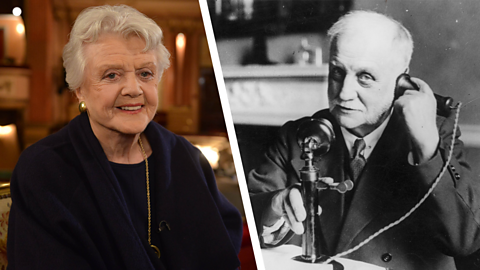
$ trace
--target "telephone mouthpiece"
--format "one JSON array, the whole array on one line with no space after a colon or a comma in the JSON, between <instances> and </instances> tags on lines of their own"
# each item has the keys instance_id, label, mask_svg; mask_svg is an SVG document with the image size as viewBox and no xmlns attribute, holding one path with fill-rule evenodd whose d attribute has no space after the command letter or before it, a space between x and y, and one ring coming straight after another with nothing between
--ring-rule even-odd
<instances>
[{"instance_id":1,"label":"telephone mouthpiece","mask_svg":"<svg viewBox=\"0 0 480 270\"><path fill-rule=\"evenodd\" d=\"M312 151L315 151L315 155L319 156L323 155L329 151L331 145L335 140L335 136L332 124L326 119L322 118L318 119L312 118L300 124L297 131L297 141L299 146L303 148L304 144L309 144Z\"/></svg>"}]
</instances>

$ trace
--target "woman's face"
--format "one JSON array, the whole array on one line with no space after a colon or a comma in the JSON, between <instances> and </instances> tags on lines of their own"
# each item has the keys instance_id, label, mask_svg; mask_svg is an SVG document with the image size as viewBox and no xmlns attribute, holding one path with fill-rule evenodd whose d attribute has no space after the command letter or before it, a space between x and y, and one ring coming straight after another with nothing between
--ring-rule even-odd
<instances>
[{"instance_id":1,"label":"woman's face","mask_svg":"<svg viewBox=\"0 0 480 270\"><path fill-rule=\"evenodd\" d=\"M85 44L84 51L86 62L83 84L76 91L78 99L86 104L92 128L96 135L108 135L113 133L130 134L137 134L142 132L153 118L156 112L158 102L157 97L157 87L161 74L158 70L156 57L153 51L141 52L145 47L145 41L137 36L131 36L127 39L117 34L102 34L95 43Z\"/></svg>"}]
</instances>

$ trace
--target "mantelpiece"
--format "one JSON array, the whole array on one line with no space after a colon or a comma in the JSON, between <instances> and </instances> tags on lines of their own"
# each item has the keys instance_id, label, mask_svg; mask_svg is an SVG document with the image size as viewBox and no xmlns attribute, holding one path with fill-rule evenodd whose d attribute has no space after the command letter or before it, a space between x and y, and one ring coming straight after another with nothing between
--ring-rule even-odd
<instances>
[{"instance_id":1,"label":"mantelpiece","mask_svg":"<svg viewBox=\"0 0 480 270\"><path fill-rule=\"evenodd\" d=\"M287 121L301 117L310 115L319 110L328 106L327 93L327 74L328 70L327 65L317 66L281 65L263 66L251 65L253 66L226 66L222 67L228 97L234 123L239 124L280 126Z\"/></svg>"}]
</instances>

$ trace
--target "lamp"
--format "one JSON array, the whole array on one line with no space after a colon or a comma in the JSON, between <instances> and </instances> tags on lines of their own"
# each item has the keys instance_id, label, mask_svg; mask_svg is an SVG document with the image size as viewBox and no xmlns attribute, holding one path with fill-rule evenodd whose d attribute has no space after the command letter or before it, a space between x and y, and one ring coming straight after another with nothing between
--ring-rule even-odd
<instances>
[{"instance_id":1,"label":"lamp","mask_svg":"<svg viewBox=\"0 0 480 270\"><path fill-rule=\"evenodd\" d=\"M184 98L182 93L184 92L183 89L183 79L184 63L186 43L186 38L184 34L182 33L178 33L175 40L176 47L175 51L176 55L176 81L175 79L176 85L176 92L175 105L179 106L184 105Z\"/></svg>"},{"instance_id":2,"label":"lamp","mask_svg":"<svg viewBox=\"0 0 480 270\"><path fill-rule=\"evenodd\" d=\"M199 149L209 162L211 167L215 170L218 176L235 177L235 170L233 164L233 158L230 151L230 145L227 137L217 136L186 135L185 138Z\"/></svg>"},{"instance_id":3,"label":"lamp","mask_svg":"<svg viewBox=\"0 0 480 270\"><path fill-rule=\"evenodd\" d=\"M12 14L15 16L20 16L22 13L22 9L19 7L14 7L12 11Z\"/></svg>"},{"instance_id":4,"label":"lamp","mask_svg":"<svg viewBox=\"0 0 480 270\"><path fill-rule=\"evenodd\" d=\"M12 65L19 66L25 64L25 50L26 46L25 25L22 17L13 15L11 14L0 14L0 60L3 65L12 66Z\"/></svg>"},{"instance_id":5,"label":"lamp","mask_svg":"<svg viewBox=\"0 0 480 270\"><path fill-rule=\"evenodd\" d=\"M202 153L207 159L209 162L212 169L217 169L219 164L218 165L219 157L219 150L215 147L208 145L203 146L201 145L194 145L198 148L199 148Z\"/></svg>"},{"instance_id":6,"label":"lamp","mask_svg":"<svg viewBox=\"0 0 480 270\"><path fill-rule=\"evenodd\" d=\"M23 24L24 23L18 23L16 27L16 30L18 34L23 34L25 30L25 28Z\"/></svg>"},{"instance_id":7,"label":"lamp","mask_svg":"<svg viewBox=\"0 0 480 270\"><path fill-rule=\"evenodd\" d=\"M15 124L8 124L10 125L0 126L0 153L2 153L0 156L0 171L12 171L15 166L20 154L20 150L18 138L17 133L17 129Z\"/></svg>"},{"instance_id":8,"label":"lamp","mask_svg":"<svg viewBox=\"0 0 480 270\"><path fill-rule=\"evenodd\" d=\"M1 0L0 9L0 14L8 14L17 16L21 16L22 15L20 11L20 13L21 14L17 15L19 11L18 10L18 9L22 10L24 7L24 0Z\"/></svg>"},{"instance_id":9,"label":"lamp","mask_svg":"<svg viewBox=\"0 0 480 270\"><path fill-rule=\"evenodd\" d=\"M184 34L182 33L178 33L176 37L176 44L177 52L181 50L184 50L186 43L186 38Z\"/></svg>"},{"instance_id":10,"label":"lamp","mask_svg":"<svg viewBox=\"0 0 480 270\"><path fill-rule=\"evenodd\" d=\"M13 129L12 125L8 125L6 126L0 126L0 139L3 136L7 136L12 133L14 129Z\"/></svg>"}]
</instances>

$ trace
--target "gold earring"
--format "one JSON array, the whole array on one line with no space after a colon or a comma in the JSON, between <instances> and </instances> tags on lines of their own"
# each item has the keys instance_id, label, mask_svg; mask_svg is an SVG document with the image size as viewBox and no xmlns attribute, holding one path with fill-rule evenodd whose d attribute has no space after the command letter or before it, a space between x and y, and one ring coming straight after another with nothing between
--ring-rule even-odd
<instances>
[{"instance_id":1,"label":"gold earring","mask_svg":"<svg viewBox=\"0 0 480 270\"><path fill-rule=\"evenodd\" d=\"M79 104L78 108L81 114L82 113L87 111L87 107L84 101L81 101Z\"/></svg>"}]
</instances>

